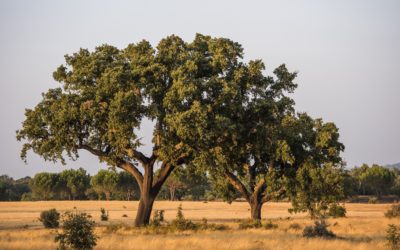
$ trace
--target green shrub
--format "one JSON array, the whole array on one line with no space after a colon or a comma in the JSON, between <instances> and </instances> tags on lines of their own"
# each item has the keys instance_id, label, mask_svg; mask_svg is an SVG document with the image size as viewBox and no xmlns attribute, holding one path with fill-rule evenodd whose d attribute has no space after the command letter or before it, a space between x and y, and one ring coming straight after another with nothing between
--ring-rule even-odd
<instances>
[{"instance_id":1,"label":"green shrub","mask_svg":"<svg viewBox=\"0 0 400 250\"><path fill-rule=\"evenodd\" d=\"M177 211L176 219L171 222L171 229L176 230L182 231L189 230L196 230L198 227L198 225L197 225L190 220L185 219L182 211L182 207L181 204L178 208L178 213Z\"/></svg>"},{"instance_id":2,"label":"green shrub","mask_svg":"<svg viewBox=\"0 0 400 250\"><path fill-rule=\"evenodd\" d=\"M63 233L59 233L55 238L55 242L59 242L59 249L91 249L96 246L96 242L98 237L94 234L94 228L95 222L89 218L87 214L78 212L70 213L72 212L66 212L63 216Z\"/></svg>"},{"instance_id":3,"label":"green shrub","mask_svg":"<svg viewBox=\"0 0 400 250\"><path fill-rule=\"evenodd\" d=\"M346 215L346 208L344 206L336 205L338 204L334 204L330 206L328 211L328 215L335 218L341 217L345 217Z\"/></svg>"},{"instance_id":4,"label":"green shrub","mask_svg":"<svg viewBox=\"0 0 400 250\"><path fill-rule=\"evenodd\" d=\"M239 229L245 229L254 228L258 228L262 227L262 224L260 220L246 219L248 220L242 220L239 224Z\"/></svg>"},{"instance_id":5,"label":"green shrub","mask_svg":"<svg viewBox=\"0 0 400 250\"><path fill-rule=\"evenodd\" d=\"M385 216L389 218L397 217L400 216L400 204L393 204L390 209L386 212L385 211Z\"/></svg>"},{"instance_id":6,"label":"green shrub","mask_svg":"<svg viewBox=\"0 0 400 250\"><path fill-rule=\"evenodd\" d=\"M108 216L109 218L108 210L107 212L104 208L100 208L101 213L100 217L101 221L108 221Z\"/></svg>"},{"instance_id":7,"label":"green shrub","mask_svg":"<svg viewBox=\"0 0 400 250\"><path fill-rule=\"evenodd\" d=\"M318 221L318 220L313 223L315 223L314 226L308 226L304 228L303 233L303 237L310 238L318 237L329 238L334 238L335 236L335 234L331 231L330 231L326 228L330 225L326 224L325 220L322 220Z\"/></svg>"},{"instance_id":8,"label":"green shrub","mask_svg":"<svg viewBox=\"0 0 400 250\"><path fill-rule=\"evenodd\" d=\"M387 226L389 227L388 228L386 232L386 238L388 242L389 247L394 250L396 250L400 249L400 235L399 228L395 225L391 224Z\"/></svg>"},{"instance_id":9,"label":"green shrub","mask_svg":"<svg viewBox=\"0 0 400 250\"><path fill-rule=\"evenodd\" d=\"M155 210L153 213L153 219L150 220L149 226L152 227L160 227L161 225L164 221L164 210Z\"/></svg>"},{"instance_id":10,"label":"green shrub","mask_svg":"<svg viewBox=\"0 0 400 250\"><path fill-rule=\"evenodd\" d=\"M60 213L55 209L52 209L44 211L41 212L39 220L42 222L45 228L57 228L59 225Z\"/></svg>"},{"instance_id":11,"label":"green shrub","mask_svg":"<svg viewBox=\"0 0 400 250\"><path fill-rule=\"evenodd\" d=\"M269 220L265 225L264 223L264 228L267 229L274 229L278 228L278 225L271 222L273 221Z\"/></svg>"}]
</instances>

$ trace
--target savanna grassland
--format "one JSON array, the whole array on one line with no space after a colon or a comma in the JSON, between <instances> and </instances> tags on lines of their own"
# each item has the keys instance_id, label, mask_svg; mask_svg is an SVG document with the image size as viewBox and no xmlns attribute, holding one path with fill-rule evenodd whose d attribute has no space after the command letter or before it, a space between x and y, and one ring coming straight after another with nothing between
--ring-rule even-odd
<instances>
[{"instance_id":1,"label":"savanna grassland","mask_svg":"<svg viewBox=\"0 0 400 250\"><path fill-rule=\"evenodd\" d=\"M384 212L389 208L390 204L346 204L347 212L347 218L329 219L330 228L338 237L334 239L307 239L302 237L302 229L306 226L314 223L306 214L288 214L289 203L266 203L263 208L263 218L277 224L277 229L238 229L239 219L245 219L249 217L249 208L247 203L241 202L235 202L231 204L220 202L182 202L156 201L154 209L165 210L165 219L169 221L175 218L177 207L181 204L186 218L195 221L199 221L204 217L211 223L225 224L229 229L221 231L190 231L167 233L157 233L131 228L138 202L132 201L41 201L38 202L0 202L0 249L55 249L54 237L57 230L44 229L38 218L41 211L54 208L62 212L74 210L84 211L92 215L97 224L96 234L100 237L96 249L240 249L356 249L386 249L385 235L388 223L400 224L399 219L388 219L384 217ZM100 222L100 210L101 206L109 211L109 221ZM115 228L111 225L120 225Z\"/></svg>"}]
</instances>

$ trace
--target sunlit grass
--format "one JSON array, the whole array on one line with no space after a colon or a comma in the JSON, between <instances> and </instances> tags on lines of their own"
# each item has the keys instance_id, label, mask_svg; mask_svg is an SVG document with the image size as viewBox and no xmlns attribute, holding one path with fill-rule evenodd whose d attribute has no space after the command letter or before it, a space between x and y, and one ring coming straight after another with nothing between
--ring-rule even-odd
<instances>
[{"instance_id":1,"label":"sunlit grass","mask_svg":"<svg viewBox=\"0 0 400 250\"><path fill-rule=\"evenodd\" d=\"M53 240L57 230L44 229L38 219L40 211L51 208L55 208L62 212L75 209L90 213L99 225L96 229L99 239L97 249L244 249L333 249L337 250L352 249L385 249L385 231L389 223L400 224L400 219L388 219L384 217L384 212L389 208L390 204L346 204L347 212L347 218L329 219L330 229L339 237L333 240L317 239L306 239L301 237L302 229L306 226L314 223L305 214L292 215L287 212L288 203L267 203L263 209L263 218L276 224L277 228L267 230L263 228L242 230L238 230L239 220L249 218L248 204L243 202L235 202L231 204L220 202L178 202L156 201L154 209L165 209L165 218L168 222L175 218L177 207L182 204L185 218L198 221L205 217L209 222L227 224L231 229L223 231L190 231L161 234L155 234L145 230L139 230L129 226L132 225L138 202L114 201L51 201L47 202L6 202L0 203L0 249L52 249L57 248ZM109 221L100 223L100 210L101 206L109 211ZM121 224L127 225L111 232L106 225ZM129 217L122 217L125 213Z\"/></svg>"}]
</instances>

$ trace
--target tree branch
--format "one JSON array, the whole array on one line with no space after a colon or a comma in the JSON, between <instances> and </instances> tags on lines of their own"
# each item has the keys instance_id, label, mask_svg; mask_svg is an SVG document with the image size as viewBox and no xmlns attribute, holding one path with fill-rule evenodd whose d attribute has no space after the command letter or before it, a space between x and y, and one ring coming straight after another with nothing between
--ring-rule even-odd
<instances>
[{"instance_id":1,"label":"tree branch","mask_svg":"<svg viewBox=\"0 0 400 250\"><path fill-rule=\"evenodd\" d=\"M142 190L143 184L143 177L142 173L138 170L136 166L135 167L132 163L126 162L122 162L118 167L123 169L132 175L133 175L137 182L139 186L140 190Z\"/></svg>"},{"instance_id":2,"label":"tree branch","mask_svg":"<svg viewBox=\"0 0 400 250\"><path fill-rule=\"evenodd\" d=\"M107 157L108 155L102 151L100 150L95 149L87 145L82 144L78 146L78 149L83 149L99 157Z\"/></svg>"},{"instance_id":3,"label":"tree branch","mask_svg":"<svg viewBox=\"0 0 400 250\"><path fill-rule=\"evenodd\" d=\"M130 157L137 160L138 161L144 166L149 165L150 161L151 160L142 153L133 149L127 149L126 152L128 155Z\"/></svg>"},{"instance_id":4,"label":"tree branch","mask_svg":"<svg viewBox=\"0 0 400 250\"><path fill-rule=\"evenodd\" d=\"M278 199L279 199L283 198L286 193L286 192L287 191L282 189L268 196L266 195L262 198L262 202L264 203L272 200L273 198Z\"/></svg>"},{"instance_id":5,"label":"tree branch","mask_svg":"<svg viewBox=\"0 0 400 250\"><path fill-rule=\"evenodd\" d=\"M163 162L159 173L157 177L157 179L154 183L152 187L152 190L153 194L157 194L168 177L172 172L175 168L177 166L184 164L185 160L186 154L182 154L180 158L173 164L169 162Z\"/></svg>"},{"instance_id":6,"label":"tree branch","mask_svg":"<svg viewBox=\"0 0 400 250\"><path fill-rule=\"evenodd\" d=\"M247 189L246 188L238 178L232 173L227 169L225 169L225 173L224 174L225 176L229 181L244 197L249 203L250 201L250 195Z\"/></svg>"}]
</instances>

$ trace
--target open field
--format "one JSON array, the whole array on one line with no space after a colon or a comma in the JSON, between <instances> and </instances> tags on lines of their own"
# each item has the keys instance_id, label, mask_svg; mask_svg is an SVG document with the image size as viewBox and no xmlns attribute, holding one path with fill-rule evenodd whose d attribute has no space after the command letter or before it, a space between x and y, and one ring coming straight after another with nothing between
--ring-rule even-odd
<instances>
[{"instance_id":1,"label":"open field","mask_svg":"<svg viewBox=\"0 0 400 250\"><path fill-rule=\"evenodd\" d=\"M249 217L249 208L246 202L235 202L231 204L220 202L178 202L156 201L154 209L164 209L166 220L172 220L175 216L178 205L182 204L184 214L186 218L196 221L206 218L210 222L227 224L231 229L223 231L213 231L185 232L162 234L149 234L139 230L130 228L123 228L111 233L107 230L107 225L114 224L132 224L138 202L134 201L46 201L44 202L0 202L0 249L56 249L54 241L55 230L44 229L38 219L40 211L55 208L62 212L75 209L90 213L99 225L96 229L96 233L100 236L96 249L238 249L347 249L385 249L385 234L388 223L400 224L400 219L388 219L384 217L384 212L389 208L390 204L346 204L347 211L347 218L335 219L329 219L330 229L339 236L338 239L331 240L317 239L306 239L301 237L303 227L314 223L304 214L291 215L286 211L291 204L285 203L267 203L263 208L263 218L270 219L279 226L274 230L258 229L239 230L237 219L244 219ZM108 222L99 222L101 206L109 211L110 218ZM297 230L288 228L294 223L298 223L302 228ZM129 217L122 217L125 213Z\"/></svg>"}]
</instances>

